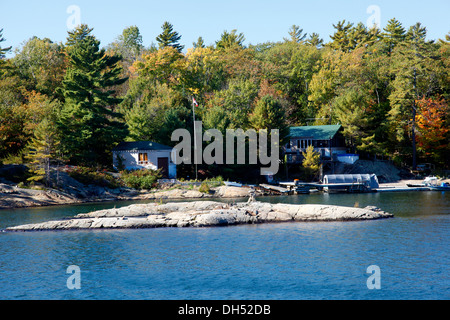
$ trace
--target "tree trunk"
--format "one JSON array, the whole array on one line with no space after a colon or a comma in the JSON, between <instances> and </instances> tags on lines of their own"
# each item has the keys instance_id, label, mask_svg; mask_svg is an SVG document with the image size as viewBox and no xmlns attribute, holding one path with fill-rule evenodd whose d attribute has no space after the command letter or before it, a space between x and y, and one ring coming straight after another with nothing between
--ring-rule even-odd
<instances>
[{"instance_id":1,"label":"tree trunk","mask_svg":"<svg viewBox=\"0 0 450 320\"><path fill-rule=\"evenodd\" d=\"M416 68L414 68L414 76L413 80L414 92L413 102L412 119L412 136L411 134L412 140L412 158L413 156L412 163L412 169L416 171L417 166L416 159L416 136L415 132L416 116L416 99L417 95L416 78Z\"/></svg>"}]
</instances>

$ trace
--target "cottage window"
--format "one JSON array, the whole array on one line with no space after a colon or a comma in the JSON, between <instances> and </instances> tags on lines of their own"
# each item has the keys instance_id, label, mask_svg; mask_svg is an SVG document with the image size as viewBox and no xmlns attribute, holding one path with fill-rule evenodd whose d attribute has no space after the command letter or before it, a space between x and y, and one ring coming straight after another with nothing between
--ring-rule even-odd
<instances>
[{"instance_id":1,"label":"cottage window","mask_svg":"<svg viewBox=\"0 0 450 320\"><path fill-rule=\"evenodd\" d=\"M139 153L139 164L148 164L148 153Z\"/></svg>"}]
</instances>

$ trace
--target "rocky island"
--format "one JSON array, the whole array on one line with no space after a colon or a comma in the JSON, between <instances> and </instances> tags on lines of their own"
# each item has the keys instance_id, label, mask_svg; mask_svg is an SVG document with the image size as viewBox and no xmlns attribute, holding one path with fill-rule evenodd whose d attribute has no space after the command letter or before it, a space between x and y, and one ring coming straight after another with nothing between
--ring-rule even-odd
<instances>
[{"instance_id":1,"label":"rocky island","mask_svg":"<svg viewBox=\"0 0 450 320\"><path fill-rule=\"evenodd\" d=\"M191 202L168 203L164 204L153 203L147 204L136 204L120 208L107 209L84 214L79 214L73 218L18 226L7 228L6 231L29 231L62 230L105 229L118 229L172 227L203 227L280 222L299 221L344 221L369 220L394 217L394 216L375 207L358 208L327 205L317 205L307 204L303 205L291 204L274 204L263 202L253 201L230 204L213 201L195 201Z\"/></svg>"}]
</instances>

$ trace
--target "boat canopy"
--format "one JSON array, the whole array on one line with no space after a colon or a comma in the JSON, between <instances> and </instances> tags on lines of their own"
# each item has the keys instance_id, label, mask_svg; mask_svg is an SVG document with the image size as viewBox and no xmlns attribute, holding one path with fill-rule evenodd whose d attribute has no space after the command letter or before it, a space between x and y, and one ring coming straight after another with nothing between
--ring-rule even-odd
<instances>
[{"instance_id":1,"label":"boat canopy","mask_svg":"<svg viewBox=\"0 0 450 320\"><path fill-rule=\"evenodd\" d=\"M346 183L361 183L367 181L371 189L374 189L379 188L379 183L376 175L374 174L337 174L335 175L325 175L323 180L323 184Z\"/></svg>"}]
</instances>

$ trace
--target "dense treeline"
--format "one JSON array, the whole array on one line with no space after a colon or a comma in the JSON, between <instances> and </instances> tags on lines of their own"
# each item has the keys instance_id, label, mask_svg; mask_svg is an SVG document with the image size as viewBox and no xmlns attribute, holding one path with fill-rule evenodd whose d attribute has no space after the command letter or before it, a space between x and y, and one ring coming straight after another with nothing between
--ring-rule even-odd
<instances>
[{"instance_id":1,"label":"dense treeline","mask_svg":"<svg viewBox=\"0 0 450 320\"><path fill-rule=\"evenodd\" d=\"M290 126L313 124L342 124L349 148L368 157L383 156L413 167L420 161L431 162L442 168L448 168L450 156L449 101L450 95L450 33L437 41L427 41L425 27L418 23L406 29L395 19L391 19L383 30L342 21L334 25L335 31L326 43L316 32L308 35L298 26L292 26L287 37L280 41L245 46L245 36L236 30L225 31L213 45L206 45L201 37L184 53L179 41L181 37L168 22L164 23L161 33L149 48L144 47L139 29L134 26L125 29L114 42L103 49L87 24L69 32L66 43L54 43L49 39L31 38L14 51L14 57L6 59L5 54L13 49L1 46L5 40L0 29L0 158L30 163L38 179L44 178L51 159L84 166L111 166L111 148L123 140L150 140L169 145L171 134L177 127L192 130L192 96L197 100L196 118L203 121L204 129L216 128L224 133L227 128L280 129L284 139Z\"/></svg>"}]
</instances>

